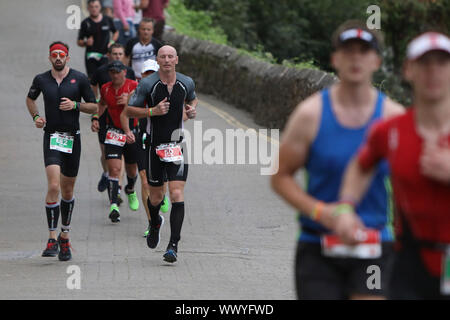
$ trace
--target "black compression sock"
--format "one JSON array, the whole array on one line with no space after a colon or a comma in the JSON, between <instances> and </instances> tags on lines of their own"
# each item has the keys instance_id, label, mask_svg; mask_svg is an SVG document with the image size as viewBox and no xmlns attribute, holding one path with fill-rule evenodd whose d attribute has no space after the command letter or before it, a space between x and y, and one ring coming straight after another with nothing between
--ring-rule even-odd
<instances>
[{"instance_id":1,"label":"black compression sock","mask_svg":"<svg viewBox=\"0 0 450 320\"><path fill-rule=\"evenodd\" d=\"M49 231L54 231L57 229L60 212L60 205L55 202L56 203L47 203L46 206L46 213Z\"/></svg>"},{"instance_id":2,"label":"black compression sock","mask_svg":"<svg viewBox=\"0 0 450 320\"><path fill-rule=\"evenodd\" d=\"M137 175L133 178L130 178L128 175L127 178L128 184L126 185L125 190L126 194L129 194L133 192L135 184L137 180L138 176Z\"/></svg>"},{"instance_id":3,"label":"black compression sock","mask_svg":"<svg viewBox=\"0 0 450 320\"><path fill-rule=\"evenodd\" d=\"M184 202L174 202L176 203L172 203L172 207L170 215L170 223L171 233L170 242L173 243L177 244L181 237L181 231L185 213L185 209Z\"/></svg>"},{"instance_id":4,"label":"black compression sock","mask_svg":"<svg viewBox=\"0 0 450 320\"><path fill-rule=\"evenodd\" d=\"M158 206L153 206L151 203L149 198L148 197L147 202L150 214L151 221L151 225L153 226L158 225L160 221L160 217L159 213L161 205L161 204L156 205Z\"/></svg>"},{"instance_id":5,"label":"black compression sock","mask_svg":"<svg viewBox=\"0 0 450 320\"><path fill-rule=\"evenodd\" d=\"M61 231L63 232L67 232L70 230L70 226L74 204L74 198L71 198L73 199L69 201L62 199L60 205L61 209L61 218L62 226Z\"/></svg>"},{"instance_id":6,"label":"black compression sock","mask_svg":"<svg viewBox=\"0 0 450 320\"><path fill-rule=\"evenodd\" d=\"M110 203L113 204L117 204L118 202L119 184L119 180L115 178L109 178L109 183L110 199Z\"/></svg>"}]
</instances>

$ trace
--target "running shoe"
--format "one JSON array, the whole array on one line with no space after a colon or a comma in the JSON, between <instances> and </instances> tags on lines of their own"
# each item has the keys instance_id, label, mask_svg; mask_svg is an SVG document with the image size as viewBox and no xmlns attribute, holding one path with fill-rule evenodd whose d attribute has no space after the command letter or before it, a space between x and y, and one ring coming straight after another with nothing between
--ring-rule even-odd
<instances>
[{"instance_id":1,"label":"running shoe","mask_svg":"<svg viewBox=\"0 0 450 320\"><path fill-rule=\"evenodd\" d=\"M146 238L147 238L147 244L149 248L154 249L157 247L160 241L160 235L161 227L162 227L164 223L164 219L161 215L160 217L160 223L156 226L150 226L150 230Z\"/></svg>"},{"instance_id":2,"label":"running shoe","mask_svg":"<svg viewBox=\"0 0 450 320\"><path fill-rule=\"evenodd\" d=\"M164 261L171 263L173 263L177 261L177 244L175 243L169 243L166 250L165 254L163 255Z\"/></svg>"},{"instance_id":3,"label":"running shoe","mask_svg":"<svg viewBox=\"0 0 450 320\"><path fill-rule=\"evenodd\" d=\"M112 204L110 208L110 212L109 217L111 220L111 222L115 223L120 222L120 215L118 206L116 204Z\"/></svg>"},{"instance_id":4,"label":"running shoe","mask_svg":"<svg viewBox=\"0 0 450 320\"><path fill-rule=\"evenodd\" d=\"M62 261L67 261L71 259L72 258L71 249L71 245L68 239L61 238L59 235L58 240L59 244L61 249L60 250L58 257L59 260Z\"/></svg>"},{"instance_id":5,"label":"running shoe","mask_svg":"<svg viewBox=\"0 0 450 320\"><path fill-rule=\"evenodd\" d=\"M45 250L43 251L42 256L43 257L54 257L58 254L59 250L58 241L54 239L49 239L47 243L47 246Z\"/></svg>"},{"instance_id":6,"label":"running shoe","mask_svg":"<svg viewBox=\"0 0 450 320\"><path fill-rule=\"evenodd\" d=\"M137 211L139 208L139 200L138 200L136 191L133 192L129 194L127 194L129 207L132 211Z\"/></svg>"},{"instance_id":7,"label":"running shoe","mask_svg":"<svg viewBox=\"0 0 450 320\"><path fill-rule=\"evenodd\" d=\"M169 200L167 196L165 194L164 198L163 203L160 208L160 211L163 213L167 213L169 209Z\"/></svg>"},{"instance_id":8,"label":"running shoe","mask_svg":"<svg viewBox=\"0 0 450 320\"><path fill-rule=\"evenodd\" d=\"M108 177L103 174L102 175L100 181L98 183L98 190L99 192L103 192L107 189L109 184Z\"/></svg>"}]
</instances>

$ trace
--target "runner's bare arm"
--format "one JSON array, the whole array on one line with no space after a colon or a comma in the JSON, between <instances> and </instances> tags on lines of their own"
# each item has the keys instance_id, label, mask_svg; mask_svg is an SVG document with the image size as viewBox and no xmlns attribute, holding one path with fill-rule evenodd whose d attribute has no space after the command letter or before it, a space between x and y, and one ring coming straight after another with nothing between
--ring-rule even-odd
<instances>
[{"instance_id":1,"label":"runner's bare arm","mask_svg":"<svg viewBox=\"0 0 450 320\"><path fill-rule=\"evenodd\" d=\"M123 114L124 112L126 116L132 118L137 118L139 119L148 117L149 113L147 108L143 108L131 106L126 106L124 109Z\"/></svg>"},{"instance_id":2,"label":"runner's bare arm","mask_svg":"<svg viewBox=\"0 0 450 320\"><path fill-rule=\"evenodd\" d=\"M359 164L356 155L348 165L343 177L340 193L340 199L345 200L350 200L353 202L358 203L366 193L373 178L375 170L373 167L371 170L363 170ZM385 105L383 117L384 119L396 116L405 113L405 108L401 105L387 97L385 101Z\"/></svg>"},{"instance_id":3,"label":"runner's bare arm","mask_svg":"<svg viewBox=\"0 0 450 320\"><path fill-rule=\"evenodd\" d=\"M196 97L195 99L190 101L186 101L185 107L183 113L183 119L185 122L188 119L193 119L196 117L196 108L198 103L198 99ZM186 117L187 119L185 120L184 119L186 115Z\"/></svg>"},{"instance_id":4,"label":"runner's bare arm","mask_svg":"<svg viewBox=\"0 0 450 320\"><path fill-rule=\"evenodd\" d=\"M26 103L28 110L34 121L37 128L43 128L46 122L46 121L43 117L39 116L38 115L38 109L34 100L28 97L26 99ZM36 118L36 119L33 118L37 117Z\"/></svg>"},{"instance_id":5,"label":"runner's bare arm","mask_svg":"<svg viewBox=\"0 0 450 320\"><path fill-rule=\"evenodd\" d=\"M26 104L29 112L31 116L31 117L35 117L39 113L34 99L33 101L31 98L27 97L26 100Z\"/></svg>"},{"instance_id":6,"label":"runner's bare arm","mask_svg":"<svg viewBox=\"0 0 450 320\"><path fill-rule=\"evenodd\" d=\"M118 42L117 41L119 37L119 31L118 30L113 34L112 39L114 42Z\"/></svg>"},{"instance_id":7,"label":"runner's bare arm","mask_svg":"<svg viewBox=\"0 0 450 320\"><path fill-rule=\"evenodd\" d=\"M340 193L340 199L346 200L350 200L353 202L358 203L366 193L373 178L375 167L370 170L365 170L359 165L356 155L348 165L343 177ZM405 112L405 108L401 105L387 97L385 103L383 118L388 118L402 114Z\"/></svg>"},{"instance_id":8,"label":"runner's bare arm","mask_svg":"<svg viewBox=\"0 0 450 320\"><path fill-rule=\"evenodd\" d=\"M79 108L80 112L83 112L89 114L94 114L98 112L98 107L97 103L89 103L85 102L83 103L79 103Z\"/></svg>"},{"instance_id":9,"label":"runner's bare arm","mask_svg":"<svg viewBox=\"0 0 450 320\"><path fill-rule=\"evenodd\" d=\"M154 107L150 107L149 109L145 108L131 106L127 105L124 110L129 118L139 118L137 119L144 118L150 116L158 116L167 114L169 110L170 104L171 103L167 102L167 98L163 100Z\"/></svg>"},{"instance_id":10,"label":"runner's bare arm","mask_svg":"<svg viewBox=\"0 0 450 320\"><path fill-rule=\"evenodd\" d=\"M277 193L293 207L308 216L312 212L317 204L318 200L306 193L297 183L294 177L295 173L306 164L309 148L317 133L321 116L321 99L319 94L315 94L300 104L291 116L287 124L281 141L279 153L279 167L278 172L271 177L271 184L273 189ZM321 223L328 227L331 227L331 211L328 215L323 212L321 216Z\"/></svg>"},{"instance_id":11,"label":"runner's bare arm","mask_svg":"<svg viewBox=\"0 0 450 320\"><path fill-rule=\"evenodd\" d=\"M345 200L349 200L355 203L359 203L367 191L373 178L375 170L375 166L369 170L363 170L358 161L357 156L355 156L349 163L345 172L343 178L340 190L340 199Z\"/></svg>"}]
</instances>

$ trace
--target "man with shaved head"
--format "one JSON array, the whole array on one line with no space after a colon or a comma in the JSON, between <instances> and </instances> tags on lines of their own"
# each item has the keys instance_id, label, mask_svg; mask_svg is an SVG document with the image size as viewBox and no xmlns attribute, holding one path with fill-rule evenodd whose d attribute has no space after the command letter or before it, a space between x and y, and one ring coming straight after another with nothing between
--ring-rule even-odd
<instances>
[{"instance_id":1,"label":"man with shaved head","mask_svg":"<svg viewBox=\"0 0 450 320\"><path fill-rule=\"evenodd\" d=\"M178 56L175 48L171 46L164 46L159 49L156 60L160 66L159 71L142 80L124 111L129 118L147 118L147 135L151 138L146 140L148 150L146 162L146 169L148 176L148 182L150 186L150 196L147 201L150 213L150 229L147 239L147 245L152 249L156 248L160 240L160 229L164 222L164 218L158 214L164 197L163 185L165 175L168 175L170 198L172 205L170 217L171 237L164 256L165 261L172 263L177 260L178 244L185 212L184 205L184 188L187 178L188 166L185 162L181 145L183 138L182 134L183 124L183 108L187 109L186 114L189 119L195 118L198 99L196 98L194 81L189 77L177 72ZM131 132L127 132L130 138L134 139Z\"/></svg>"}]
</instances>

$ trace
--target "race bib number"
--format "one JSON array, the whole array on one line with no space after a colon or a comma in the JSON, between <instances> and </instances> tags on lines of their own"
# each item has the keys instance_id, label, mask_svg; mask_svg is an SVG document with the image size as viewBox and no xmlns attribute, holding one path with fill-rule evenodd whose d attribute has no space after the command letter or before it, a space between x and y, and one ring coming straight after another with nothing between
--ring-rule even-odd
<instances>
[{"instance_id":1,"label":"race bib number","mask_svg":"<svg viewBox=\"0 0 450 320\"><path fill-rule=\"evenodd\" d=\"M356 245L351 246L343 243L342 242L337 235L326 235L321 237L322 252L324 256L342 258L374 259L380 257L382 253L380 232L376 230L367 230L363 231L359 231L357 235L360 239L361 242Z\"/></svg>"},{"instance_id":2,"label":"race bib number","mask_svg":"<svg viewBox=\"0 0 450 320\"><path fill-rule=\"evenodd\" d=\"M442 261L443 265L442 267L441 284L441 294L446 295L450 295L450 247L447 247L446 251L443 252L443 257Z\"/></svg>"},{"instance_id":3,"label":"race bib number","mask_svg":"<svg viewBox=\"0 0 450 320\"><path fill-rule=\"evenodd\" d=\"M183 160L183 156L181 148L181 146L175 143L171 143L169 144L163 144L157 147L156 149L156 153L159 157L161 161L168 162L176 162L181 161Z\"/></svg>"},{"instance_id":4,"label":"race bib number","mask_svg":"<svg viewBox=\"0 0 450 320\"><path fill-rule=\"evenodd\" d=\"M107 132L104 144L109 144L118 146L123 147L126 143L126 135L118 131L113 129L109 129Z\"/></svg>"},{"instance_id":5,"label":"race bib number","mask_svg":"<svg viewBox=\"0 0 450 320\"><path fill-rule=\"evenodd\" d=\"M50 137L50 149L52 150L56 150L64 153L68 153L71 154L73 148L74 136L72 136L66 133L54 132L56 133L51 134Z\"/></svg>"}]
</instances>

